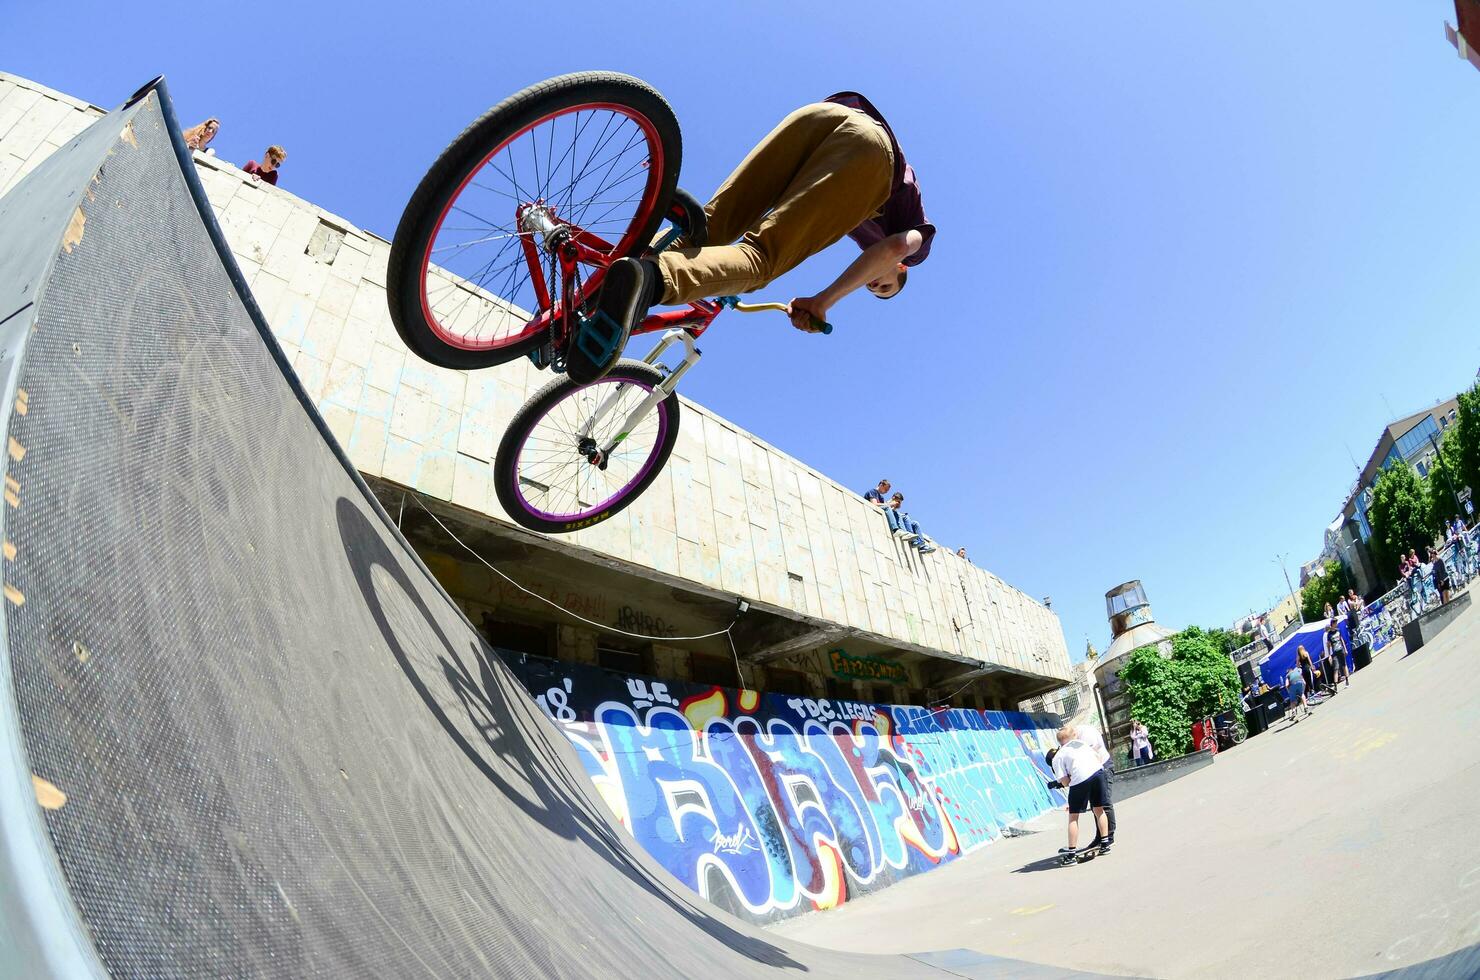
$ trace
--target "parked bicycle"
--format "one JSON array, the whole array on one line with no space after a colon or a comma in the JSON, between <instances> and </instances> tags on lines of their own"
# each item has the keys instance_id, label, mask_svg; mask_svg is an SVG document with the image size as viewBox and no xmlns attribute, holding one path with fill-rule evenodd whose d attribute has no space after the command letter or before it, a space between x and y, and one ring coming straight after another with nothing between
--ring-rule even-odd
<instances>
[{"instance_id":1,"label":"parked bicycle","mask_svg":"<svg viewBox=\"0 0 1480 980\"><path fill-rule=\"evenodd\" d=\"M644 360L624 359L595 383L578 384L563 376L565 358L582 319L592 312L607 268L619 258L665 249L679 240L691 247L705 242L705 212L696 199L677 188L682 140L674 112L658 92L634 77L606 72L587 72L554 78L525 89L491 109L453 141L425 175L406 208L392 243L387 278L391 317L406 346L428 362L455 369L487 368L523 356L560 376L533 395L513 417L496 452L493 472L498 499L512 520L537 531L569 532L605 521L632 503L662 472L678 436L680 417L677 383L701 356L695 342L724 309L788 311L785 303L747 304L725 295L649 315L630 335L663 333ZM683 349L680 362L669 368L661 359L674 347ZM831 333L831 325L812 318L813 332ZM654 239L665 219L672 227Z\"/></svg>"},{"instance_id":2,"label":"parked bicycle","mask_svg":"<svg viewBox=\"0 0 1480 980\"><path fill-rule=\"evenodd\" d=\"M1235 719L1232 713L1224 712L1214 716L1208 716L1194 726L1194 742L1198 750L1217 754L1245 741L1247 734L1245 730Z\"/></svg>"}]
</instances>

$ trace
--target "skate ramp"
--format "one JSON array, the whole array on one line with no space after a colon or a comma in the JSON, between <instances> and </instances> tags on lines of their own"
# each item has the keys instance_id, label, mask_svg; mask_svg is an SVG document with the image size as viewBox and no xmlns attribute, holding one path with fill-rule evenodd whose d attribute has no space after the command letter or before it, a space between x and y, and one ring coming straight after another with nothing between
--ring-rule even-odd
<instances>
[{"instance_id":1,"label":"skate ramp","mask_svg":"<svg viewBox=\"0 0 1480 980\"><path fill-rule=\"evenodd\" d=\"M959 976L1067 974L965 952L890 958L833 953L775 938L710 906L662 869L612 820L568 746L449 600L377 505L299 388L225 248L161 84L94 124L0 201L0 402L7 418L0 710L0 971L32 976L593 976Z\"/></svg>"}]
</instances>

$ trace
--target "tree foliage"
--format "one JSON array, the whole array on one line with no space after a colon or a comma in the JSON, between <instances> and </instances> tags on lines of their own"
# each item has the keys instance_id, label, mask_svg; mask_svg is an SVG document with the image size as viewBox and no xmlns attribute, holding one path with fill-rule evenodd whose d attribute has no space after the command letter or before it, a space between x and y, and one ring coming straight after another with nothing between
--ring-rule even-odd
<instances>
[{"instance_id":1,"label":"tree foliage","mask_svg":"<svg viewBox=\"0 0 1480 980\"><path fill-rule=\"evenodd\" d=\"M1188 737L1190 741L1190 722L1237 706L1240 686L1237 669L1226 653L1216 647L1205 632L1196 627L1189 627L1173 637L1173 663L1177 665L1188 695L1189 725Z\"/></svg>"},{"instance_id":2,"label":"tree foliage","mask_svg":"<svg viewBox=\"0 0 1480 980\"><path fill-rule=\"evenodd\" d=\"M1396 580L1401 557L1412 548L1422 553L1432 539L1433 533L1430 527L1431 511L1427 490L1413 469L1409 465L1398 464L1381 471L1374 484L1372 502L1368 510L1368 521L1372 531L1370 547L1380 575L1389 581Z\"/></svg>"},{"instance_id":3,"label":"tree foliage","mask_svg":"<svg viewBox=\"0 0 1480 980\"><path fill-rule=\"evenodd\" d=\"M1201 630L1219 651L1226 654L1231 654L1256 639L1254 633L1240 633L1220 628L1206 628Z\"/></svg>"},{"instance_id":4,"label":"tree foliage","mask_svg":"<svg viewBox=\"0 0 1480 980\"><path fill-rule=\"evenodd\" d=\"M1458 440L1459 432L1453 429L1442 443L1426 479L1429 508L1429 530L1442 536L1448 521L1461 513L1457 492L1467 485L1461 476L1461 445Z\"/></svg>"},{"instance_id":5,"label":"tree foliage","mask_svg":"<svg viewBox=\"0 0 1480 980\"><path fill-rule=\"evenodd\" d=\"M1312 622L1322 618L1324 614L1324 607L1328 602L1334 608L1345 594L1354 584L1346 567L1339 561L1331 560L1322 565L1322 574L1318 576L1313 575L1301 590L1299 595L1301 610L1305 621Z\"/></svg>"},{"instance_id":6,"label":"tree foliage","mask_svg":"<svg viewBox=\"0 0 1480 980\"><path fill-rule=\"evenodd\" d=\"M1191 750L1191 730L1193 722L1238 705L1239 681L1237 669L1222 647L1221 631L1205 631L1197 627L1191 627L1171 637L1172 655L1164 659L1155 645L1140 648L1132 652L1118 674L1130 700L1131 716L1145 724L1157 755L1164 758L1179 755Z\"/></svg>"},{"instance_id":7,"label":"tree foliage","mask_svg":"<svg viewBox=\"0 0 1480 980\"><path fill-rule=\"evenodd\" d=\"M1190 738L1186 696L1179 672L1171 660L1163 658L1155 644L1135 649L1118 672L1130 702L1130 716L1145 724L1157 757L1166 758L1184 753Z\"/></svg>"},{"instance_id":8,"label":"tree foliage","mask_svg":"<svg viewBox=\"0 0 1480 980\"><path fill-rule=\"evenodd\" d=\"M1460 486L1470 486L1474 492L1480 492L1480 382L1458 396L1457 423L1446 435L1445 444L1453 443L1455 447L1453 459Z\"/></svg>"}]
</instances>

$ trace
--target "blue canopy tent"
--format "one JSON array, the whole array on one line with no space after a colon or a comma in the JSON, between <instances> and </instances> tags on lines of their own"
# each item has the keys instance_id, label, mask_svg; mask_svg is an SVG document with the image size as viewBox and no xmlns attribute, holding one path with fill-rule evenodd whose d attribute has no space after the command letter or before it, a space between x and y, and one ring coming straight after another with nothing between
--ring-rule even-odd
<instances>
[{"instance_id":1,"label":"blue canopy tent","mask_svg":"<svg viewBox=\"0 0 1480 980\"><path fill-rule=\"evenodd\" d=\"M1323 649L1325 622L1320 621L1301 626L1277 647L1261 659L1258 664L1260 676L1265 684L1275 688L1282 687L1284 676L1297 663L1297 648L1303 645L1313 660L1319 661ZM1346 624L1343 620L1338 627L1349 651L1352 644ZM1348 652L1347 667L1350 672L1354 668Z\"/></svg>"}]
</instances>

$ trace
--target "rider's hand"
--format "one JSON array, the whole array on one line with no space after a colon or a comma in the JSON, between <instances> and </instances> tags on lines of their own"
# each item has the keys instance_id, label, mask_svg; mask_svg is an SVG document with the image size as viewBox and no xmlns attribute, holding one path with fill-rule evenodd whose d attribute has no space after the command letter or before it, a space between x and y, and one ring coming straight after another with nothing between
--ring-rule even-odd
<instances>
[{"instance_id":1,"label":"rider's hand","mask_svg":"<svg viewBox=\"0 0 1480 980\"><path fill-rule=\"evenodd\" d=\"M820 328L814 325L813 317L817 322L826 322L830 306L814 295L813 297L795 298L789 304L788 312L794 327L805 332L814 333L820 332Z\"/></svg>"}]
</instances>

